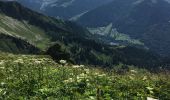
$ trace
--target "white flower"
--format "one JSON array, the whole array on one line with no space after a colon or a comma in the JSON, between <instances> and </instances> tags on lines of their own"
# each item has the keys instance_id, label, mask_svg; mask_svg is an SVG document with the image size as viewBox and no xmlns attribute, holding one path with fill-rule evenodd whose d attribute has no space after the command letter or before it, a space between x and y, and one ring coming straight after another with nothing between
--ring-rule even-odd
<instances>
[{"instance_id":1,"label":"white flower","mask_svg":"<svg viewBox=\"0 0 170 100\"><path fill-rule=\"evenodd\" d=\"M1 82L1 86L4 86L5 84L5 82Z\"/></svg>"},{"instance_id":2,"label":"white flower","mask_svg":"<svg viewBox=\"0 0 170 100\"><path fill-rule=\"evenodd\" d=\"M97 76L102 77L106 76L106 74L100 74Z\"/></svg>"},{"instance_id":3,"label":"white flower","mask_svg":"<svg viewBox=\"0 0 170 100\"><path fill-rule=\"evenodd\" d=\"M84 69L87 75L88 74L90 73L90 70L88 69Z\"/></svg>"},{"instance_id":4,"label":"white flower","mask_svg":"<svg viewBox=\"0 0 170 100\"><path fill-rule=\"evenodd\" d=\"M5 67L0 67L0 69L5 69Z\"/></svg>"},{"instance_id":5,"label":"white flower","mask_svg":"<svg viewBox=\"0 0 170 100\"><path fill-rule=\"evenodd\" d=\"M44 89L39 89L40 92L49 92L51 90L48 88L42 88Z\"/></svg>"},{"instance_id":6,"label":"white flower","mask_svg":"<svg viewBox=\"0 0 170 100\"><path fill-rule=\"evenodd\" d=\"M160 99L156 99L149 97L147 97L147 100L158 100Z\"/></svg>"},{"instance_id":7,"label":"white flower","mask_svg":"<svg viewBox=\"0 0 170 100\"><path fill-rule=\"evenodd\" d=\"M0 61L0 65L3 65L4 63L4 61Z\"/></svg>"},{"instance_id":8,"label":"white flower","mask_svg":"<svg viewBox=\"0 0 170 100\"><path fill-rule=\"evenodd\" d=\"M84 67L84 65L80 65L80 67Z\"/></svg>"},{"instance_id":9,"label":"white flower","mask_svg":"<svg viewBox=\"0 0 170 100\"><path fill-rule=\"evenodd\" d=\"M23 59L18 59L13 62L15 63L24 63Z\"/></svg>"},{"instance_id":10,"label":"white flower","mask_svg":"<svg viewBox=\"0 0 170 100\"><path fill-rule=\"evenodd\" d=\"M130 72L134 73L138 73L137 72L136 70L130 70Z\"/></svg>"},{"instance_id":11,"label":"white flower","mask_svg":"<svg viewBox=\"0 0 170 100\"><path fill-rule=\"evenodd\" d=\"M83 78L87 76L87 75L83 73L82 72L79 76Z\"/></svg>"},{"instance_id":12,"label":"white flower","mask_svg":"<svg viewBox=\"0 0 170 100\"><path fill-rule=\"evenodd\" d=\"M83 65L74 65L71 67L76 68L83 68L85 66Z\"/></svg>"},{"instance_id":13,"label":"white flower","mask_svg":"<svg viewBox=\"0 0 170 100\"><path fill-rule=\"evenodd\" d=\"M147 87L146 88L146 89L151 90L153 90L155 88Z\"/></svg>"},{"instance_id":14,"label":"white flower","mask_svg":"<svg viewBox=\"0 0 170 100\"><path fill-rule=\"evenodd\" d=\"M74 65L71 67L76 68L80 68L80 66L78 65Z\"/></svg>"},{"instance_id":15,"label":"white flower","mask_svg":"<svg viewBox=\"0 0 170 100\"><path fill-rule=\"evenodd\" d=\"M144 76L142 80L145 81L143 80L147 80L147 76Z\"/></svg>"},{"instance_id":16,"label":"white flower","mask_svg":"<svg viewBox=\"0 0 170 100\"><path fill-rule=\"evenodd\" d=\"M89 79L86 79L86 82L89 82Z\"/></svg>"},{"instance_id":17,"label":"white flower","mask_svg":"<svg viewBox=\"0 0 170 100\"><path fill-rule=\"evenodd\" d=\"M64 80L64 83L70 83L74 81L73 78L68 78L70 79Z\"/></svg>"},{"instance_id":18,"label":"white flower","mask_svg":"<svg viewBox=\"0 0 170 100\"><path fill-rule=\"evenodd\" d=\"M134 78L133 76L129 76L129 77L132 81Z\"/></svg>"},{"instance_id":19,"label":"white flower","mask_svg":"<svg viewBox=\"0 0 170 100\"><path fill-rule=\"evenodd\" d=\"M94 96L90 96L89 99L91 100L95 100L95 97Z\"/></svg>"},{"instance_id":20,"label":"white flower","mask_svg":"<svg viewBox=\"0 0 170 100\"><path fill-rule=\"evenodd\" d=\"M35 64L41 64L42 62L37 60L36 62L35 60Z\"/></svg>"},{"instance_id":21,"label":"white flower","mask_svg":"<svg viewBox=\"0 0 170 100\"><path fill-rule=\"evenodd\" d=\"M99 73L97 72L95 72L94 75L99 75Z\"/></svg>"},{"instance_id":22,"label":"white flower","mask_svg":"<svg viewBox=\"0 0 170 100\"><path fill-rule=\"evenodd\" d=\"M11 72L13 72L13 69L8 70Z\"/></svg>"},{"instance_id":23,"label":"white flower","mask_svg":"<svg viewBox=\"0 0 170 100\"><path fill-rule=\"evenodd\" d=\"M0 88L0 93L4 90Z\"/></svg>"},{"instance_id":24,"label":"white flower","mask_svg":"<svg viewBox=\"0 0 170 100\"><path fill-rule=\"evenodd\" d=\"M66 60L60 60L59 62L62 64L66 64Z\"/></svg>"}]
</instances>

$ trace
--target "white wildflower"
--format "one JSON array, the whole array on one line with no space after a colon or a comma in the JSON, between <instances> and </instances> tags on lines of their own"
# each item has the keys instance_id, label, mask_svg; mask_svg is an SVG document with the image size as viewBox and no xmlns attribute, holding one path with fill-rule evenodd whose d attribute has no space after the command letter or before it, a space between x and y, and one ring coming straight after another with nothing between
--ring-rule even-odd
<instances>
[{"instance_id":1,"label":"white wildflower","mask_svg":"<svg viewBox=\"0 0 170 100\"><path fill-rule=\"evenodd\" d=\"M87 75L88 74L90 73L90 70L88 69L84 69Z\"/></svg>"},{"instance_id":2,"label":"white wildflower","mask_svg":"<svg viewBox=\"0 0 170 100\"><path fill-rule=\"evenodd\" d=\"M5 67L0 67L0 69L5 69Z\"/></svg>"},{"instance_id":3,"label":"white wildflower","mask_svg":"<svg viewBox=\"0 0 170 100\"><path fill-rule=\"evenodd\" d=\"M95 97L94 96L90 96L89 99L91 100L95 100Z\"/></svg>"},{"instance_id":4,"label":"white wildflower","mask_svg":"<svg viewBox=\"0 0 170 100\"><path fill-rule=\"evenodd\" d=\"M155 88L147 87L146 88L146 89L151 90L153 90Z\"/></svg>"},{"instance_id":5,"label":"white wildflower","mask_svg":"<svg viewBox=\"0 0 170 100\"><path fill-rule=\"evenodd\" d=\"M79 76L83 78L85 78L87 75L83 73L82 72Z\"/></svg>"},{"instance_id":6,"label":"white wildflower","mask_svg":"<svg viewBox=\"0 0 170 100\"><path fill-rule=\"evenodd\" d=\"M83 68L85 66L83 65L74 65L71 67L76 68Z\"/></svg>"},{"instance_id":7,"label":"white wildflower","mask_svg":"<svg viewBox=\"0 0 170 100\"><path fill-rule=\"evenodd\" d=\"M94 75L99 75L99 73L95 72Z\"/></svg>"},{"instance_id":8,"label":"white wildflower","mask_svg":"<svg viewBox=\"0 0 170 100\"><path fill-rule=\"evenodd\" d=\"M155 99L151 97L147 97L147 100L158 100L160 99Z\"/></svg>"},{"instance_id":9,"label":"white wildflower","mask_svg":"<svg viewBox=\"0 0 170 100\"><path fill-rule=\"evenodd\" d=\"M134 73L138 73L137 72L136 70L130 70L130 72Z\"/></svg>"},{"instance_id":10,"label":"white wildflower","mask_svg":"<svg viewBox=\"0 0 170 100\"><path fill-rule=\"evenodd\" d=\"M60 60L59 62L62 64L66 64L67 63L66 60Z\"/></svg>"},{"instance_id":11,"label":"white wildflower","mask_svg":"<svg viewBox=\"0 0 170 100\"><path fill-rule=\"evenodd\" d=\"M4 61L0 61L0 65L3 65L4 63Z\"/></svg>"},{"instance_id":12,"label":"white wildflower","mask_svg":"<svg viewBox=\"0 0 170 100\"><path fill-rule=\"evenodd\" d=\"M144 81L147 80L147 76L144 76L142 80Z\"/></svg>"},{"instance_id":13,"label":"white wildflower","mask_svg":"<svg viewBox=\"0 0 170 100\"><path fill-rule=\"evenodd\" d=\"M13 69L9 69L10 72L13 72Z\"/></svg>"},{"instance_id":14,"label":"white wildflower","mask_svg":"<svg viewBox=\"0 0 170 100\"><path fill-rule=\"evenodd\" d=\"M80 65L80 67L86 67L84 65Z\"/></svg>"},{"instance_id":15,"label":"white wildflower","mask_svg":"<svg viewBox=\"0 0 170 100\"><path fill-rule=\"evenodd\" d=\"M72 83L74 81L73 78L68 78L70 79L64 80L64 83Z\"/></svg>"},{"instance_id":16,"label":"white wildflower","mask_svg":"<svg viewBox=\"0 0 170 100\"><path fill-rule=\"evenodd\" d=\"M80 68L80 66L78 65L74 65L71 67L76 68Z\"/></svg>"},{"instance_id":17,"label":"white wildflower","mask_svg":"<svg viewBox=\"0 0 170 100\"><path fill-rule=\"evenodd\" d=\"M86 82L89 82L89 79L86 79Z\"/></svg>"},{"instance_id":18,"label":"white wildflower","mask_svg":"<svg viewBox=\"0 0 170 100\"><path fill-rule=\"evenodd\" d=\"M4 90L0 88L0 93Z\"/></svg>"},{"instance_id":19,"label":"white wildflower","mask_svg":"<svg viewBox=\"0 0 170 100\"><path fill-rule=\"evenodd\" d=\"M42 62L38 60L37 60L33 63L37 64L41 64Z\"/></svg>"},{"instance_id":20,"label":"white wildflower","mask_svg":"<svg viewBox=\"0 0 170 100\"><path fill-rule=\"evenodd\" d=\"M97 76L102 77L106 76L106 74L100 74Z\"/></svg>"},{"instance_id":21,"label":"white wildflower","mask_svg":"<svg viewBox=\"0 0 170 100\"><path fill-rule=\"evenodd\" d=\"M129 76L129 77L132 81L134 78L133 76Z\"/></svg>"},{"instance_id":22,"label":"white wildflower","mask_svg":"<svg viewBox=\"0 0 170 100\"><path fill-rule=\"evenodd\" d=\"M24 63L23 59L18 59L13 62L15 63Z\"/></svg>"},{"instance_id":23,"label":"white wildflower","mask_svg":"<svg viewBox=\"0 0 170 100\"><path fill-rule=\"evenodd\" d=\"M4 86L5 84L5 82L1 82L1 86Z\"/></svg>"},{"instance_id":24,"label":"white wildflower","mask_svg":"<svg viewBox=\"0 0 170 100\"><path fill-rule=\"evenodd\" d=\"M49 92L51 90L48 88L42 88L44 89L39 89L40 92Z\"/></svg>"}]
</instances>

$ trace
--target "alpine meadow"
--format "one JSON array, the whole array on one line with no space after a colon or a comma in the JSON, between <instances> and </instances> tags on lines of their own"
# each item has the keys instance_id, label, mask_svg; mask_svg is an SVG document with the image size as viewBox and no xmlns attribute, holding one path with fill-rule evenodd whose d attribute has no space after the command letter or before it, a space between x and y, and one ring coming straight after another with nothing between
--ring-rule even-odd
<instances>
[{"instance_id":1,"label":"alpine meadow","mask_svg":"<svg viewBox=\"0 0 170 100\"><path fill-rule=\"evenodd\" d=\"M0 100L170 100L170 0L0 0Z\"/></svg>"}]
</instances>

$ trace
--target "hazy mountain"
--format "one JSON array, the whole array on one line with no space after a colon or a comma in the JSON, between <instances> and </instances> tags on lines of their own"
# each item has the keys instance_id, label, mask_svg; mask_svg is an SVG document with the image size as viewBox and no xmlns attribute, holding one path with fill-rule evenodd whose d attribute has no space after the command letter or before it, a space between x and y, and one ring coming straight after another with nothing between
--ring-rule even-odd
<instances>
[{"instance_id":1,"label":"hazy mountain","mask_svg":"<svg viewBox=\"0 0 170 100\"><path fill-rule=\"evenodd\" d=\"M147 68L151 68L157 65L160 61L159 56L152 53L150 51L133 47L123 46L115 46L107 45L103 43L97 39L85 29L79 26L74 23L67 21L60 20L37 13L22 6L16 2L0 2L0 18L1 16L0 25L0 32L4 35L1 39L7 42L0 41L0 50L10 52L21 53L17 51L19 50L21 51L27 49L26 53L36 50L36 47L41 50L52 56L56 60L65 59L73 63L81 64L85 64L105 66L109 67L121 62L126 64L133 65L146 66Z\"/></svg>"},{"instance_id":2,"label":"hazy mountain","mask_svg":"<svg viewBox=\"0 0 170 100\"><path fill-rule=\"evenodd\" d=\"M170 40L169 41L170 35L170 5L167 1L163 0L116 0L111 3L106 4L88 12L82 16L77 20L78 23L86 27L92 27L94 28L106 26L112 23L113 28L116 28L118 32L129 35L129 36L133 38L141 41L148 47L152 50L160 54L165 55L170 55L170 44L169 46Z\"/></svg>"},{"instance_id":3,"label":"hazy mountain","mask_svg":"<svg viewBox=\"0 0 170 100\"><path fill-rule=\"evenodd\" d=\"M104 4L109 2L113 0L17 0L17 1L30 8L43 13L48 15L56 17L59 16L59 17L68 19L81 14L97 7Z\"/></svg>"}]
</instances>

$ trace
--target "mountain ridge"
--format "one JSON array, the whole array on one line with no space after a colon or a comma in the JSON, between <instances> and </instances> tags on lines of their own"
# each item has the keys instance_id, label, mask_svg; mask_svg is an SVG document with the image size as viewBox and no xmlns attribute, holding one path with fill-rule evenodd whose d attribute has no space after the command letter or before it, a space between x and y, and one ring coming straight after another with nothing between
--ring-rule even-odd
<instances>
[{"instance_id":1,"label":"mountain ridge","mask_svg":"<svg viewBox=\"0 0 170 100\"><path fill-rule=\"evenodd\" d=\"M39 41L39 45L44 45L45 51L44 52L49 55L53 57L54 60L58 61L62 59L68 60L69 61L73 63L82 64L101 66L105 66L110 67L114 66L114 65L122 62L123 63L131 65L136 65L150 69L151 69L156 66L158 69L157 65L161 63L159 55L157 55L145 49L140 49L135 47L119 45L117 46L112 46L104 43L95 36L90 33L87 29L83 28L80 26L69 21L65 21L63 20L50 17L40 14L21 6L21 5L16 2L0 2L0 8L1 12L0 13L12 18L20 22L16 22L18 23L22 23L26 21L27 21L27 25L25 26L31 26L32 24L32 28L40 28L39 32L44 32L44 39L50 40L45 43L44 44L44 40ZM29 34L26 30L25 32L20 32L25 34L25 41L30 41ZM40 35L42 35L35 31L33 36ZM133 52L140 52L140 54L134 55ZM17 32L16 31L17 35L21 36L22 35ZM33 41L33 44L37 45L37 43ZM44 49L40 48L41 46L39 48L39 49L44 50ZM18 25L23 25L24 27L23 23ZM5 29L9 31L9 28ZM4 26L0 26L2 29L3 27Z\"/></svg>"},{"instance_id":2,"label":"mountain ridge","mask_svg":"<svg viewBox=\"0 0 170 100\"><path fill-rule=\"evenodd\" d=\"M170 53L170 46L168 46L168 42L170 37L169 33L170 31L169 29L170 25L169 21L170 19L170 11L169 13L170 8L170 4L163 0L140 0L141 2L136 3L136 0L128 0L124 1L116 0L111 3L102 6L91 11L86 13L77 20L79 24L89 28L102 27L112 23L115 28L116 28L118 32L129 35L131 37L135 39L137 39L141 41L145 44L145 46L151 49L151 50L160 54L163 56L169 55Z\"/></svg>"}]
</instances>

